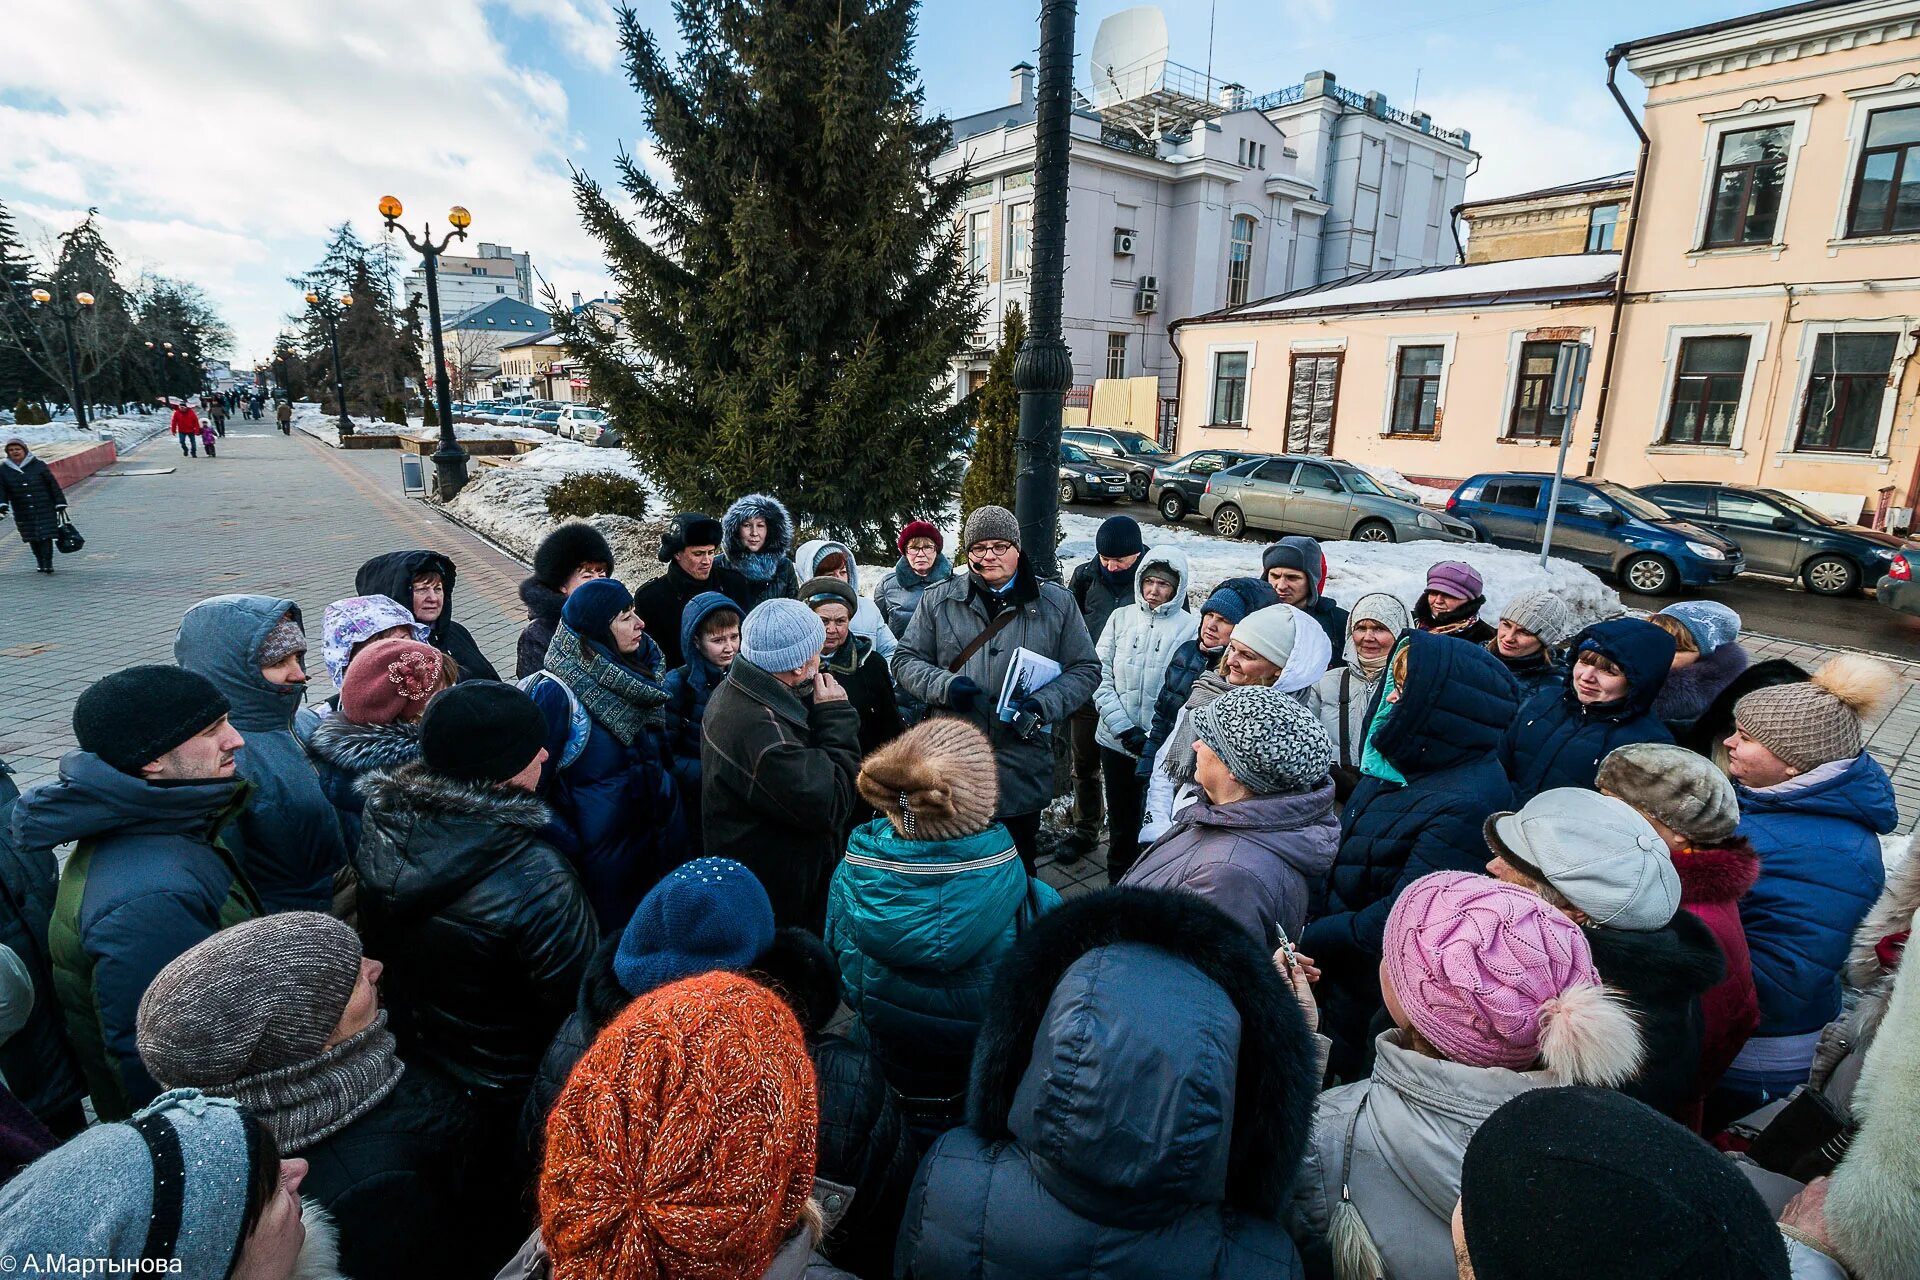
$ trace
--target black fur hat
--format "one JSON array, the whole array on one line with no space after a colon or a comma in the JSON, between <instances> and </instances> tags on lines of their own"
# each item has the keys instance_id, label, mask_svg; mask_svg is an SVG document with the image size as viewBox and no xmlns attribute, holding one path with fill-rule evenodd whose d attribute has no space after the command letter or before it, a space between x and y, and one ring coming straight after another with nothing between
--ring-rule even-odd
<instances>
[{"instance_id":1,"label":"black fur hat","mask_svg":"<svg viewBox=\"0 0 1920 1280\"><path fill-rule=\"evenodd\" d=\"M534 575L539 582L557 591L580 565L590 563L604 564L611 575L615 566L614 556L609 544L597 528L584 522L574 521L558 525L544 537L535 552L533 560Z\"/></svg>"},{"instance_id":2,"label":"black fur hat","mask_svg":"<svg viewBox=\"0 0 1920 1280\"><path fill-rule=\"evenodd\" d=\"M675 515L662 539L657 558L663 563L672 561L675 555L689 547L704 546L720 546L724 538L724 532L720 521L702 513L692 512Z\"/></svg>"}]
</instances>

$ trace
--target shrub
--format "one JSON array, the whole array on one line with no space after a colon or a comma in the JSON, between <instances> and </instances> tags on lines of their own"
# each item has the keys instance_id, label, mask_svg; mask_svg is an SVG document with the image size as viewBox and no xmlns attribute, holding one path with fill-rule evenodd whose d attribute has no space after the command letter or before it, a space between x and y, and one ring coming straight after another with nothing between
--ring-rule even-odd
<instances>
[{"instance_id":1,"label":"shrub","mask_svg":"<svg viewBox=\"0 0 1920 1280\"><path fill-rule=\"evenodd\" d=\"M50 415L42 405L21 399L14 405L14 416L15 424L21 426L44 425L51 421Z\"/></svg>"},{"instance_id":2,"label":"shrub","mask_svg":"<svg viewBox=\"0 0 1920 1280\"><path fill-rule=\"evenodd\" d=\"M407 419L405 401L403 397L391 397L385 401L383 408L383 416L385 421L402 425L406 425Z\"/></svg>"},{"instance_id":3,"label":"shrub","mask_svg":"<svg viewBox=\"0 0 1920 1280\"><path fill-rule=\"evenodd\" d=\"M547 512L556 519L583 518L601 514L615 514L638 519L646 518L647 492L640 483L618 472L597 471L571 474L555 484L547 493Z\"/></svg>"}]
</instances>

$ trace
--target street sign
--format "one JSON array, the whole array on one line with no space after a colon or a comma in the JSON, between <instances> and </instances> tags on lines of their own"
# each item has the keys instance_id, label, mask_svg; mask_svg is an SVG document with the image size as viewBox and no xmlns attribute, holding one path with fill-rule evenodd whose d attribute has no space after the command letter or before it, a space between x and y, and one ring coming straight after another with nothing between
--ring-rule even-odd
<instances>
[{"instance_id":1,"label":"street sign","mask_svg":"<svg viewBox=\"0 0 1920 1280\"><path fill-rule=\"evenodd\" d=\"M1591 350L1590 344L1581 342L1561 342L1558 348L1549 401L1550 413L1562 416L1562 424L1556 466L1551 487L1539 558L1542 568L1546 565L1550 551L1573 422L1582 403Z\"/></svg>"},{"instance_id":2,"label":"street sign","mask_svg":"<svg viewBox=\"0 0 1920 1280\"><path fill-rule=\"evenodd\" d=\"M424 475L422 455L409 453L401 453L400 458L403 495L411 497L425 497L427 492Z\"/></svg>"}]
</instances>

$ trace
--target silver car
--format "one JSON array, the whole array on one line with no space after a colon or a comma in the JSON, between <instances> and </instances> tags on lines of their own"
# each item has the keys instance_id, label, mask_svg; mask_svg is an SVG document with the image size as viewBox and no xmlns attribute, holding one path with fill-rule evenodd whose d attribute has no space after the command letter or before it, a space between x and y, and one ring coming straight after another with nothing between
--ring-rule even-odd
<instances>
[{"instance_id":1,"label":"silver car","mask_svg":"<svg viewBox=\"0 0 1920 1280\"><path fill-rule=\"evenodd\" d=\"M1389 494L1362 469L1327 457L1283 455L1250 460L1212 475L1197 510L1219 536L1239 537L1254 529L1310 535L1320 539L1389 542L1424 540L1475 542L1475 530L1464 522Z\"/></svg>"}]
</instances>

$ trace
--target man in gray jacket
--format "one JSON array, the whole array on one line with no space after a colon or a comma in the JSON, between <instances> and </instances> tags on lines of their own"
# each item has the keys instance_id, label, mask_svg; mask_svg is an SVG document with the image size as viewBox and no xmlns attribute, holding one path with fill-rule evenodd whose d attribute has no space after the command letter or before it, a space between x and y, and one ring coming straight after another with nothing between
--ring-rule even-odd
<instances>
[{"instance_id":1,"label":"man in gray jacket","mask_svg":"<svg viewBox=\"0 0 1920 1280\"><path fill-rule=\"evenodd\" d=\"M961 536L970 572L927 589L890 664L897 684L936 711L944 710L971 718L987 733L995 752L1000 792L998 820L1009 829L1030 874L1034 865L1041 812L1052 798L1053 754L1048 734L1089 699L1100 678L1100 664L1074 596L1059 585L1038 580L1020 553L1020 528L1013 514L1000 506L985 506L970 513ZM1060 664L1060 676L1017 700L1012 720L1001 721L995 707L1013 656L1021 647Z\"/></svg>"}]
</instances>

